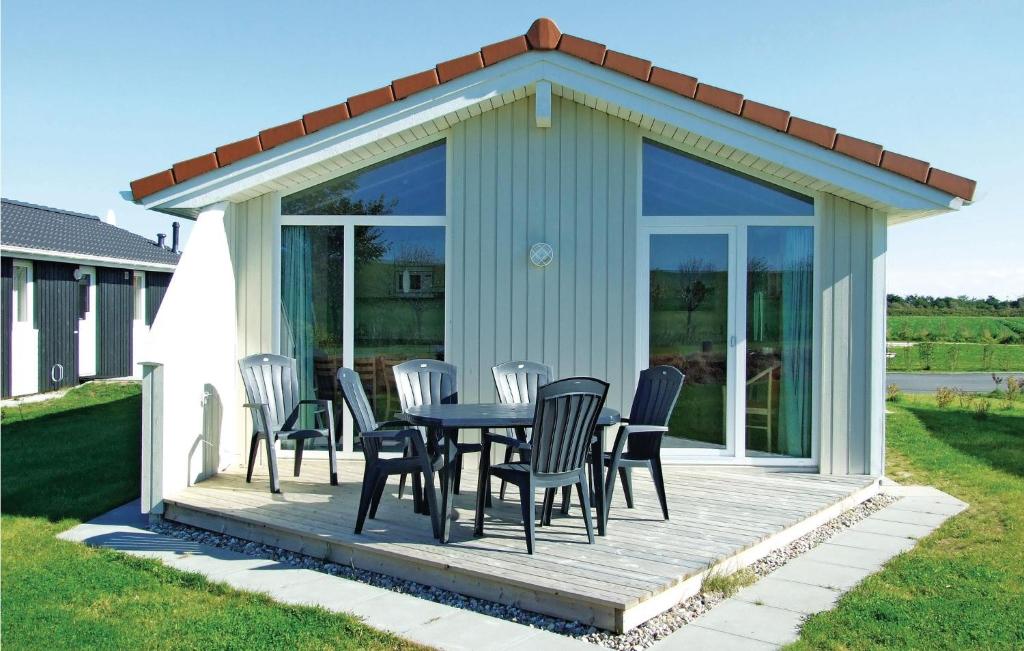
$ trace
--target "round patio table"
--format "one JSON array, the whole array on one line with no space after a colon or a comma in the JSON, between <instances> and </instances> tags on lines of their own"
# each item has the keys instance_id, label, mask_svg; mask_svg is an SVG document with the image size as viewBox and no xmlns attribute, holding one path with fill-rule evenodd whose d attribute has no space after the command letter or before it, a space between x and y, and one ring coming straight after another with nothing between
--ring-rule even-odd
<instances>
[{"instance_id":1,"label":"round patio table","mask_svg":"<svg viewBox=\"0 0 1024 651\"><path fill-rule=\"evenodd\" d=\"M534 406L529 404L513 405L484 403L478 404L467 403L463 404L439 404L412 406L396 415L399 419L414 425L425 427L430 431L433 440L442 441L441 452L443 458L445 471L441 480L442 489L440 533L439 540L443 543L448 542L451 528L451 502L454 489L454 473L448 471L457 454L456 439L458 430L465 429L497 430L503 428L513 429L531 427L534 419ZM604 429L619 422L620 414L615 409L604 408L597 419L598 431L591 444L590 470L594 492L594 506L596 510L598 535L604 536L606 526L604 502L603 453Z\"/></svg>"}]
</instances>

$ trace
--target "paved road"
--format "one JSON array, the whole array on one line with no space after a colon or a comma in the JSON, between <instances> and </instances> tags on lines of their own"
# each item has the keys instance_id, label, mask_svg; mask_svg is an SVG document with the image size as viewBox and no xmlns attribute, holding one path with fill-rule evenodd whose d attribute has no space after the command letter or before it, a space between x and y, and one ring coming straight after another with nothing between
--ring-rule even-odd
<instances>
[{"instance_id":1,"label":"paved road","mask_svg":"<svg viewBox=\"0 0 1024 651\"><path fill-rule=\"evenodd\" d=\"M887 373L887 383L895 384L902 390L906 392L932 392L941 387L953 387L974 392L990 392L998 387L992 378L992 373ZM1024 371L1014 373L997 372L996 375L1004 378L1009 375L1024 377Z\"/></svg>"}]
</instances>

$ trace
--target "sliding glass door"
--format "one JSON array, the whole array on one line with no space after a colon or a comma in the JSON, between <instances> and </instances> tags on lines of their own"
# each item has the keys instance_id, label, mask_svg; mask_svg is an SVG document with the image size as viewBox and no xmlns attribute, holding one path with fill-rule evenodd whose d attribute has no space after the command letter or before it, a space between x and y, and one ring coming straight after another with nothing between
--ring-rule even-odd
<instances>
[{"instance_id":1,"label":"sliding glass door","mask_svg":"<svg viewBox=\"0 0 1024 651\"><path fill-rule=\"evenodd\" d=\"M650 366L669 365L679 369L685 374L685 387L674 412L669 434L664 441L665 447L699 455L729 455L734 450L729 388L733 384L735 331L735 246L733 229L675 228L648 233L648 361Z\"/></svg>"}]
</instances>

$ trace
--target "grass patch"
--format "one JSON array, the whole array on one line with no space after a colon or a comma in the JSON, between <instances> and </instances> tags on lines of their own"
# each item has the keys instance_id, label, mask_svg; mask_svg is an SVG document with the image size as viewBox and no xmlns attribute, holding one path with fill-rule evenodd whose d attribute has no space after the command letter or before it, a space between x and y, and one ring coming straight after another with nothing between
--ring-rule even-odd
<instances>
[{"instance_id":1,"label":"grass patch","mask_svg":"<svg viewBox=\"0 0 1024 651\"><path fill-rule=\"evenodd\" d=\"M726 574L715 571L710 572L704 576L701 587L701 593L720 593L725 597L731 597L742 588L750 585L757 581L757 576L748 568L743 568L735 572Z\"/></svg>"},{"instance_id":2,"label":"grass patch","mask_svg":"<svg viewBox=\"0 0 1024 651\"><path fill-rule=\"evenodd\" d=\"M947 342L1024 344L1024 316L971 316L949 315L890 315L887 321L887 335L890 341L940 341Z\"/></svg>"},{"instance_id":3,"label":"grass patch","mask_svg":"<svg viewBox=\"0 0 1024 651\"><path fill-rule=\"evenodd\" d=\"M1020 405L1007 409L995 399L987 418L978 421L971 410L952 406L940 410L930 396L907 396L901 404L889 406L887 474L903 483L931 484L970 503L970 510L950 520L911 551L892 560L883 571L871 577L842 598L835 610L810 617L793 649L1018 649L1024 647L1024 426L1024 409Z\"/></svg>"},{"instance_id":4,"label":"grass patch","mask_svg":"<svg viewBox=\"0 0 1024 651\"><path fill-rule=\"evenodd\" d=\"M139 484L140 398L137 384L94 384L81 387L59 399L4 409L2 448L2 569L2 639L11 649L211 649L216 648L373 649L416 648L396 637L373 630L352 617L314 608L279 605L264 596L236 591L193 574L178 572L157 562L55 539L57 533L137 497Z\"/></svg>"},{"instance_id":5,"label":"grass patch","mask_svg":"<svg viewBox=\"0 0 1024 651\"><path fill-rule=\"evenodd\" d=\"M955 343L936 343L926 342L907 347L890 347L889 352L895 353L895 357L887 359L887 370L897 372L931 371L936 372L989 372L1024 371L1024 345ZM930 347L927 353L922 351L928 350L922 347Z\"/></svg>"}]
</instances>

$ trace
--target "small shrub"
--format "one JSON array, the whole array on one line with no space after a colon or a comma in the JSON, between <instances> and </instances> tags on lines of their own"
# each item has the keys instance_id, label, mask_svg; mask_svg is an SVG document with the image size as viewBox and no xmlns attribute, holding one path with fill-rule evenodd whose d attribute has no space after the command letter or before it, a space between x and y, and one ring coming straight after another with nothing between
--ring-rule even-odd
<instances>
[{"instance_id":1,"label":"small shrub","mask_svg":"<svg viewBox=\"0 0 1024 651\"><path fill-rule=\"evenodd\" d=\"M973 412L974 418L978 420L985 420L988 418L991 406L990 402L985 399L978 399L974 405Z\"/></svg>"},{"instance_id":2,"label":"small shrub","mask_svg":"<svg viewBox=\"0 0 1024 651\"><path fill-rule=\"evenodd\" d=\"M1006 377L1006 391L1004 395L1004 401L1003 408L1008 410L1012 408L1024 389L1024 379L1013 376Z\"/></svg>"},{"instance_id":3,"label":"small shrub","mask_svg":"<svg viewBox=\"0 0 1024 651\"><path fill-rule=\"evenodd\" d=\"M930 370L935 348L934 344L928 340L917 345L919 359L923 370Z\"/></svg>"},{"instance_id":4,"label":"small shrub","mask_svg":"<svg viewBox=\"0 0 1024 651\"><path fill-rule=\"evenodd\" d=\"M947 359L950 371L956 371L961 355L961 347L954 344L949 347L947 354Z\"/></svg>"},{"instance_id":5,"label":"small shrub","mask_svg":"<svg viewBox=\"0 0 1024 651\"><path fill-rule=\"evenodd\" d=\"M936 402L940 408L945 408L952 404L957 397L957 390L949 387L939 387L936 392Z\"/></svg>"},{"instance_id":6,"label":"small shrub","mask_svg":"<svg viewBox=\"0 0 1024 651\"><path fill-rule=\"evenodd\" d=\"M732 596L742 588L752 584L757 580L756 575L748 568L743 568L731 574L724 574L714 571L707 574L702 581L701 592L706 593L720 593L727 598Z\"/></svg>"},{"instance_id":7,"label":"small shrub","mask_svg":"<svg viewBox=\"0 0 1024 651\"><path fill-rule=\"evenodd\" d=\"M961 409L970 409L974 404L976 397L971 393L958 388L955 391Z\"/></svg>"},{"instance_id":8,"label":"small shrub","mask_svg":"<svg viewBox=\"0 0 1024 651\"><path fill-rule=\"evenodd\" d=\"M886 402L896 403L901 401L903 396L902 392L898 385L894 384L888 384L886 388Z\"/></svg>"}]
</instances>

